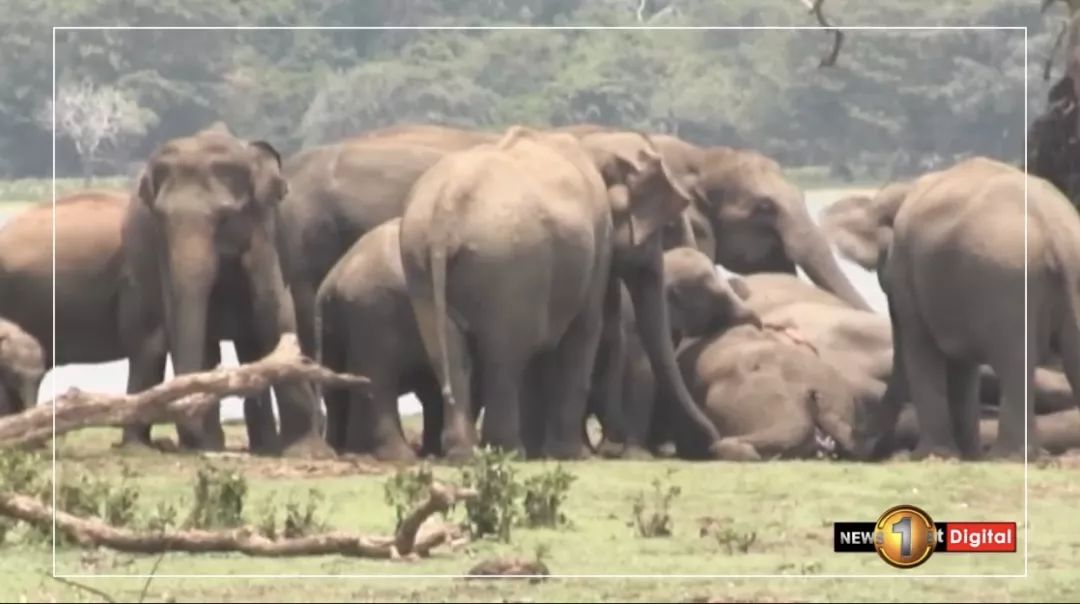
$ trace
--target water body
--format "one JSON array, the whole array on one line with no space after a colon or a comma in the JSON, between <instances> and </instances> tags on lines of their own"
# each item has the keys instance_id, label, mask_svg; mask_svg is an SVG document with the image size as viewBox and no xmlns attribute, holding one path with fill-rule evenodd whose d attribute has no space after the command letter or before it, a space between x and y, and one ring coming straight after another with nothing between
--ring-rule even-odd
<instances>
[{"instance_id":1,"label":"water body","mask_svg":"<svg viewBox=\"0 0 1080 604\"><path fill-rule=\"evenodd\" d=\"M127 361L117 361L112 363L70 365L57 368L47 374L41 389L41 401L49 400L72 386L88 391L121 394L126 390ZM837 256L840 265L855 287L876 311L883 314L887 313L886 299L877 282L876 276L853 263ZM830 203L852 192L848 189L821 189L807 191L806 198L812 215L817 219L821 210ZM231 397L223 401L222 416L228 418L242 418L242 399ZM399 399L399 407L403 415L419 413L421 409L418 400L411 394ZM237 362L235 351L231 343L225 343L221 345L223 365L235 366ZM0 205L0 225L13 213ZM167 366L167 376L172 376L171 361ZM800 270L800 278L807 279L806 275ZM61 332L57 337L64 337Z\"/></svg>"}]
</instances>

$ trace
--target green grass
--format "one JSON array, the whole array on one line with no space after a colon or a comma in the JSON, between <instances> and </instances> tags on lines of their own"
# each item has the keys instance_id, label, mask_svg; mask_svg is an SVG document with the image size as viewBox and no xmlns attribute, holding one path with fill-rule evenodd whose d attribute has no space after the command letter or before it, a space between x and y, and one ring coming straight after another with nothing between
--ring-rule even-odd
<instances>
[{"instance_id":1,"label":"green grass","mask_svg":"<svg viewBox=\"0 0 1080 604\"><path fill-rule=\"evenodd\" d=\"M456 552L438 548L431 558L416 562L358 560L335 556L282 559L251 558L238 555L167 555L162 561L147 600L207 601L274 598L280 601L343 600L475 600L594 601L616 599L636 601L684 601L701 597L748 601L870 600L965 601L1063 600L1080 596L1080 575L1074 566L1080 533L1074 512L1080 484L1074 460L1065 459L1056 467L1030 468L1031 542L1029 578L885 580L835 578L852 574L903 577L932 574L1024 574L1023 553L983 555L938 554L918 570L896 571L871 554L833 554L831 522L871 519L898 502L919 505L941 521L1023 521L1023 465L900 461L881 465L823 462L722 463L592 461L564 464L577 477L566 504L571 528L534 530L515 528L508 546L482 540ZM312 487L326 495L322 513L335 529L385 534L393 530L394 512L383 502L383 484L393 469L359 459L313 462L249 459L218 460L241 469L248 478L247 518L254 522L259 504L272 494L281 503L291 495L302 500ZM115 431L88 431L66 436L59 448L61 476L74 476L81 472L118 476L124 462L137 470L141 510L166 500L187 506L198 458L191 455L112 451ZM175 574L258 575L461 575L484 557L506 554L531 556L541 544L549 550L544 560L554 574L737 575L784 575L778 578L647 578L553 579L536 585L523 581L471 582L450 578L429 579L171 578ZM20 544L0 549L0 592L33 600L76 597L76 591L50 578L50 547ZM672 503L673 537L640 539L631 526L633 497L650 492L653 478L682 487L682 494ZM147 574L157 558L61 547L56 556L57 571L62 574ZM699 536L700 519L730 519L737 532L757 531L757 538L747 553L730 553L712 538ZM146 580L133 578L81 578L123 601L137 599ZM551 463L521 463L522 478L548 468ZM229 426L230 446L242 446L242 426ZM457 469L440 464L435 476L454 481Z\"/></svg>"},{"instance_id":2,"label":"green grass","mask_svg":"<svg viewBox=\"0 0 1080 604\"><path fill-rule=\"evenodd\" d=\"M52 199L52 180L48 178L26 178L28 179L0 180L0 209L6 208L9 202L34 203ZM104 177L94 179L91 184L90 189L125 189L128 185L128 179L124 177ZM56 191L58 196L84 189L82 178L64 178L56 180Z\"/></svg>"}]
</instances>

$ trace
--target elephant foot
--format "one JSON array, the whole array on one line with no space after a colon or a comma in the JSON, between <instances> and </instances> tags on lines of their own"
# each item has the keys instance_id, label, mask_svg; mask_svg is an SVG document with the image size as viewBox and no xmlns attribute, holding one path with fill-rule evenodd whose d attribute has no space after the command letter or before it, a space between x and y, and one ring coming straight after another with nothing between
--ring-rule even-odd
<instances>
[{"instance_id":1,"label":"elephant foot","mask_svg":"<svg viewBox=\"0 0 1080 604\"><path fill-rule=\"evenodd\" d=\"M159 452L153 443L148 440L136 439L129 439L125 438L120 441L112 444L113 449L124 451L126 453L135 453L140 454L146 452Z\"/></svg>"},{"instance_id":2,"label":"elephant foot","mask_svg":"<svg viewBox=\"0 0 1080 604\"><path fill-rule=\"evenodd\" d=\"M281 457L300 459L332 459L337 457L335 452L324 439L316 435L312 435L300 439L285 447L281 453Z\"/></svg>"},{"instance_id":3,"label":"elephant foot","mask_svg":"<svg viewBox=\"0 0 1080 604\"><path fill-rule=\"evenodd\" d=\"M639 445L629 445L624 448L621 458L626 460L645 461L654 459L653 454L645 448Z\"/></svg>"},{"instance_id":4,"label":"elephant foot","mask_svg":"<svg viewBox=\"0 0 1080 604\"><path fill-rule=\"evenodd\" d=\"M415 450L403 441L395 441L375 447L373 454L376 459L383 462L406 463L411 463L417 461L418 457Z\"/></svg>"},{"instance_id":5,"label":"elephant foot","mask_svg":"<svg viewBox=\"0 0 1080 604\"><path fill-rule=\"evenodd\" d=\"M555 442L546 447L546 456L556 460L583 460L589 458L589 451L583 442L577 441L569 441L567 442Z\"/></svg>"},{"instance_id":6,"label":"elephant foot","mask_svg":"<svg viewBox=\"0 0 1080 604\"><path fill-rule=\"evenodd\" d=\"M626 447L623 443L614 442L605 438L599 444L596 448L596 453L599 457L607 459L613 459L622 457Z\"/></svg>"},{"instance_id":7,"label":"elephant foot","mask_svg":"<svg viewBox=\"0 0 1080 604\"><path fill-rule=\"evenodd\" d=\"M950 446L919 444L911 456L911 460L916 461L922 461L934 459L943 460L957 460L961 457L958 449Z\"/></svg>"},{"instance_id":8,"label":"elephant foot","mask_svg":"<svg viewBox=\"0 0 1080 604\"><path fill-rule=\"evenodd\" d=\"M729 461L761 461L761 457L755 448L749 444L733 438L724 438L712 444L709 448L709 452L713 459Z\"/></svg>"},{"instance_id":9,"label":"elephant foot","mask_svg":"<svg viewBox=\"0 0 1080 604\"><path fill-rule=\"evenodd\" d=\"M676 445L672 442L668 441L656 445L653 451L654 457L667 458L671 458L677 455Z\"/></svg>"},{"instance_id":10,"label":"elephant foot","mask_svg":"<svg viewBox=\"0 0 1080 604\"><path fill-rule=\"evenodd\" d=\"M1009 448L993 446L985 456L986 460L1006 462L1017 462L1021 463L1025 462L1025 455L1022 447L1018 449L1014 447ZM1027 453L1027 461L1036 462L1051 455L1047 450L1040 447L1029 447Z\"/></svg>"},{"instance_id":11,"label":"elephant foot","mask_svg":"<svg viewBox=\"0 0 1080 604\"><path fill-rule=\"evenodd\" d=\"M475 450L472 446L464 444L458 444L450 447L444 447L445 455L445 459L451 463L456 464L466 463L472 460Z\"/></svg>"}]
</instances>

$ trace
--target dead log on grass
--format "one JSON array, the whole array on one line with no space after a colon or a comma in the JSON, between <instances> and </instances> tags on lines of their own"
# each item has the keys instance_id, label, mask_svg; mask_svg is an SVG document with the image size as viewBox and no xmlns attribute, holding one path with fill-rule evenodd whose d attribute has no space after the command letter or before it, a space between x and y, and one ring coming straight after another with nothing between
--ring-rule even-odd
<instances>
[{"instance_id":1,"label":"dead log on grass","mask_svg":"<svg viewBox=\"0 0 1080 604\"><path fill-rule=\"evenodd\" d=\"M136 394L113 395L92 393L73 388L51 401L14 415L0 418L0 449L40 442L71 431L91 427L118 427L131 423L172 423L192 417L201 409L228 396L245 396L259 393L280 382L292 380L304 380L337 387L365 387L371 382L364 377L335 373L303 355L295 334L284 334L274 351L260 360L248 364L180 376ZM55 434L52 428L55 408Z\"/></svg>"},{"instance_id":2,"label":"dead log on grass","mask_svg":"<svg viewBox=\"0 0 1080 604\"><path fill-rule=\"evenodd\" d=\"M274 557L336 555L364 558L391 559L425 557L435 548L458 537L455 527L441 525L427 531L421 530L427 520L436 513L445 513L454 503L476 498L476 491L435 482L430 488L428 499L412 511L403 521L395 536L371 536L342 532L331 532L303 537L270 539L247 527L221 531L195 530L138 531L112 526L97 518L85 518L56 510L56 530L80 545L90 547L104 547L126 553L150 554L168 552L205 553L240 553L255 557ZM23 521L47 530L53 525L53 509L33 497L12 493L0 494L0 515Z\"/></svg>"}]
</instances>

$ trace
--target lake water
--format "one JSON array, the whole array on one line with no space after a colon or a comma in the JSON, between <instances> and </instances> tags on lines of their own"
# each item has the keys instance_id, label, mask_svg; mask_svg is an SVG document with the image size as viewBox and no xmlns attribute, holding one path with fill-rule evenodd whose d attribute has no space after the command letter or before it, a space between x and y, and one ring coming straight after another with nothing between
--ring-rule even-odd
<instances>
[{"instance_id":1,"label":"lake water","mask_svg":"<svg viewBox=\"0 0 1080 604\"><path fill-rule=\"evenodd\" d=\"M88 391L120 394L126 390L127 361L117 361L112 363L89 365L71 365L58 368L48 373L41 388L41 400L49 400L72 386ZM883 314L887 313L886 299L877 282L876 276L853 263L838 256L840 265L856 288L873 308ZM815 220L826 205L853 192L849 189L822 189L808 191L806 195L808 205ZM235 397L223 400L222 415L229 418L242 418L242 400ZM413 395L401 397L399 405L402 414L411 414L420 412L419 403ZM226 365L237 365L237 360L232 343L224 343L222 347L222 362ZM0 225L8 216L0 205ZM167 369L167 375L172 376L171 362ZM806 280L805 276L800 269L800 276ZM64 337L61 332L57 337Z\"/></svg>"}]
</instances>

